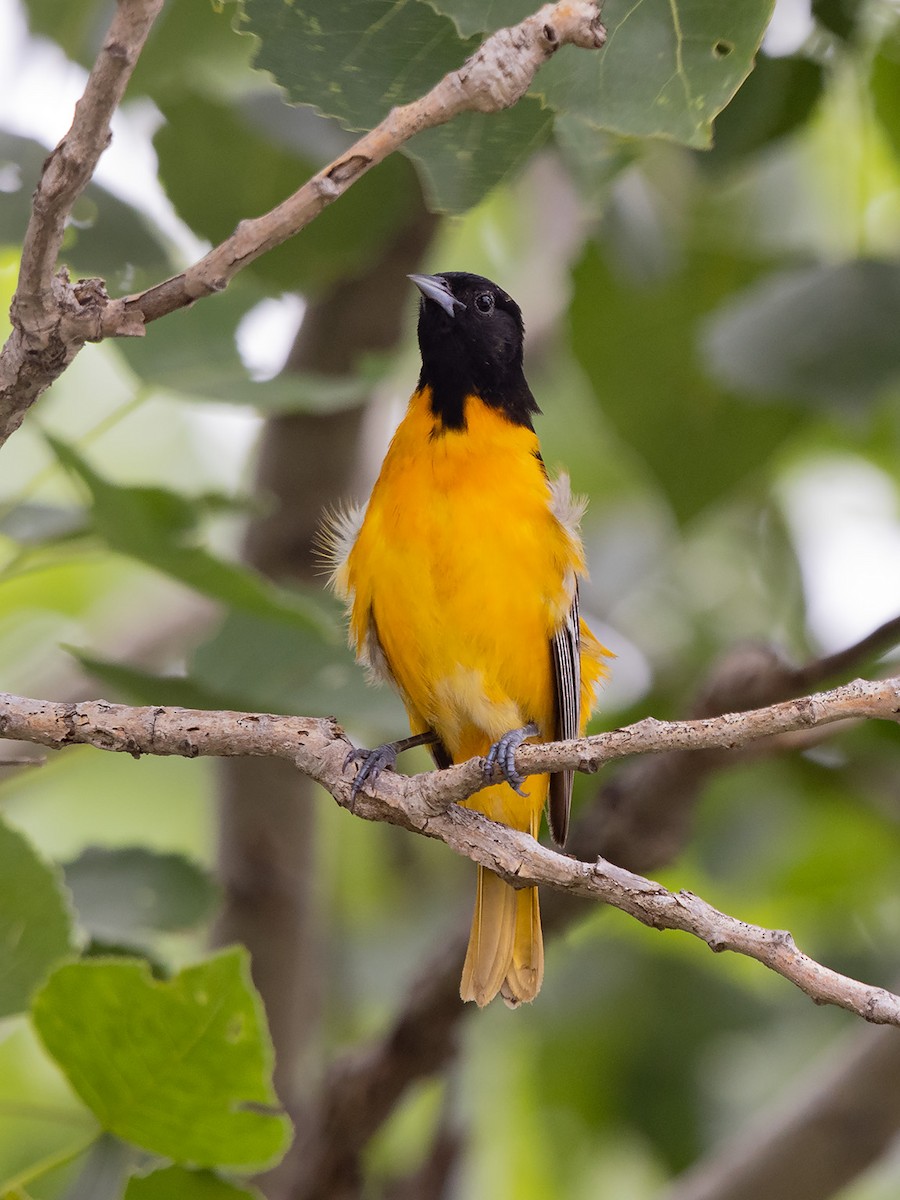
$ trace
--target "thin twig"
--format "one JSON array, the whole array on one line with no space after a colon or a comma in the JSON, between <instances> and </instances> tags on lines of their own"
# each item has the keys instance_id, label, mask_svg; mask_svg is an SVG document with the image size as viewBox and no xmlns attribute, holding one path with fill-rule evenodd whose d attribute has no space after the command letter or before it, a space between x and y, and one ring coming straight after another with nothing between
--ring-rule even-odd
<instances>
[{"instance_id":1,"label":"thin twig","mask_svg":"<svg viewBox=\"0 0 900 1200\"><path fill-rule=\"evenodd\" d=\"M119 0L109 29L75 111L71 127L44 164L34 196L22 253L18 284L10 312L13 330L0 356L0 445L17 429L30 404L65 369L88 338L107 297L99 279L71 285L65 272L54 274L66 226L73 205L91 179L100 157L109 143L111 122L153 23L162 8L164 0ZM124 313L122 333L138 333L140 324Z\"/></svg>"},{"instance_id":2,"label":"thin twig","mask_svg":"<svg viewBox=\"0 0 900 1200\"><path fill-rule=\"evenodd\" d=\"M799 691L805 691L849 670L859 669L859 665L875 659L900 646L900 615L883 624L853 645L795 668L792 674L793 682Z\"/></svg>"}]
</instances>

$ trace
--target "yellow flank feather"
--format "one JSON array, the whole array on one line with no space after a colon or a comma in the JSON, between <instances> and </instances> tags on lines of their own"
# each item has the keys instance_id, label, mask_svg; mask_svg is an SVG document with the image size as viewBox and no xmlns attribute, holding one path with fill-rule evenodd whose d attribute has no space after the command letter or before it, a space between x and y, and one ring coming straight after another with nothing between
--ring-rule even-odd
<instances>
[{"instance_id":1,"label":"yellow flank feather","mask_svg":"<svg viewBox=\"0 0 900 1200\"><path fill-rule=\"evenodd\" d=\"M579 536L555 512L535 433L474 396L466 398L464 429L445 429L432 412L428 387L413 395L406 415L394 437L351 550L334 576L351 609L350 635L359 657L370 664L378 658L403 697L413 731L434 730L455 762L483 754L506 733L534 721L540 741L552 739L555 719L555 686L550 645L572 608L577 576L585 572ZM460 993L483 1006L500 991L510 1005L533 999L542 984L543 954L536 889L515 889L479 867L476 908ZM505 783L484 788L466 803L507 826L537 835L548 788L548 776L529 776L524 799ZM582 728L588 717L606 652L582 622L581 662Z\"/></svg>"}]
</instances>

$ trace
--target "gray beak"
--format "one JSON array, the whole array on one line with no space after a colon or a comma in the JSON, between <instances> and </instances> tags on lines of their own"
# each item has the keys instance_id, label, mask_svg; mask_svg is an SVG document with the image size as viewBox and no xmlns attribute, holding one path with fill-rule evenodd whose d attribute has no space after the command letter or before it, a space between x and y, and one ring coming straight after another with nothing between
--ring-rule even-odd
<instances>
[{"instance_id":1,"label":"gray beak","mask_svg":"<svg viewBox=\"0 0 900 1200\"><path fill-rule=\"evenodd\" d=\"M453 317L457 309L464 310L466 306L453 295L447 282L439 276L433 276L417 274L411 274L407 277L414 283L426 300L430 300L440 305L449 316Z\"/></svg>"}]
</instances>

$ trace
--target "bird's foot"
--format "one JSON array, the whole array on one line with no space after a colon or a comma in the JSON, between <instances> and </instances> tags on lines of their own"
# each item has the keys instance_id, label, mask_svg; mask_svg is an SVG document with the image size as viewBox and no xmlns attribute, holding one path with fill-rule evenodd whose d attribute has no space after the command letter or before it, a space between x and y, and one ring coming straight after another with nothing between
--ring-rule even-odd
<instances>
[{"instance_id":1,"label":"bird's foot","mask_svg":"<svg viewBox=\"0 0 900 1200\"><path fill-rule=\"evenodd\" d=\"M350 797L351 806L355 801L360 791L366 784L375 785L383 771L394 769L397 755L405 750L418 746L433 744L437 739L437 735L431 730L381 745L371 750L363 748L352 748L344 759L343 768L345 772L351 764L359 764L356 775L351 786Z\"/></svg>"},{"instance_id":2,"label":"bird's foot","mask_svg":"<svg viewBox=\"0 0 900 1200\"><path fill-rule=\"evenodd\" d=\"M398 751L395 743L387 743L373 749L359 748L351 749L344 760L343 769L345 773L352 763L358 764L356 775L351 786L350 795L351 805L355 802L360 791L366 783L375 784L384 770L394 770Z\"/></svg>"},{"instance_id":3,"label":"bird's foot","mask_svg":"<svg viewBox=\"0 0 900 1200\"><path fill-rule=\"evenodd\" d=\"M540 732L533 722L521 728L510 730L492 745L484 761L483 773L486 784L490 782L495 766L499 768L505 780L519 796L525 796L529 794L522 790L521 786L525 778L518 773L515 767L515 754L521 744L529 737L536 736Z\"/></svg>"}]
</instances>

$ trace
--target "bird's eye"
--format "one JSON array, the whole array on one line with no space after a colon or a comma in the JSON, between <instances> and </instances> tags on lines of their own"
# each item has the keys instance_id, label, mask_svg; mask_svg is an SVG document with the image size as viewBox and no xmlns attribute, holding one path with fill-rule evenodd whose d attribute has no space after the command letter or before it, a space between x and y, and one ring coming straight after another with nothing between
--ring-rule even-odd
<instances>
[{"instance_id":1,"label":"bird's eye","mask_svg":"<svg viewBox=\"0 0 900 1200\"><path fill-rule=\"evenodd\" d=\"M488 292L484 292L475 297L474 302L476 309L484 315L492 311L494 307L494 298L492 294Z\"/></svg>"}]
</instances>

